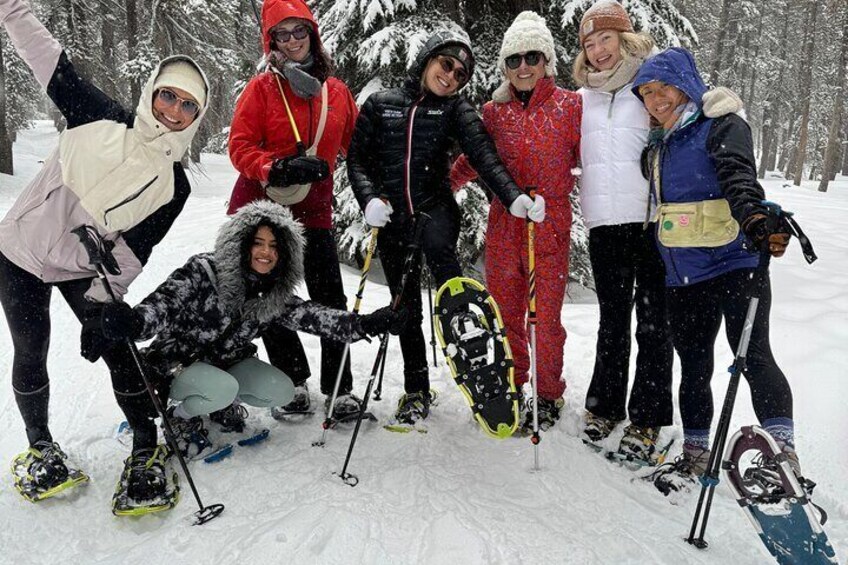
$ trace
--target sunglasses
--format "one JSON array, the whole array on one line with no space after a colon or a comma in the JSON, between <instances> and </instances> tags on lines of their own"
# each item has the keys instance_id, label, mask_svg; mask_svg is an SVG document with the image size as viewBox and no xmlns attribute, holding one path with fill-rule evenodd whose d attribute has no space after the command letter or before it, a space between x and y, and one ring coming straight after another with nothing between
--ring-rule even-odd
<instances>
[{"instance_id":1,"label":"sunglasses","mask_svg":"<svg viewBox=\"0 0 848 565\"><path fill-rule=\"evenodd\" d=\"M510 69L514 70L520 68L522 60L529 66L535 66L542 60L543 54L538 51L530 51L523 55L519 54L515 54L510 56L505 59L506 66Z\"/></svg>"},{"instance_id":2,"label":"sunglasses","mask_svg":"<svg viewBox=\"0 0 848 565\"><path fill-rule=\"evenodd\" d=\"M191 117L196 115L200 109L199 105L195 101L184 99L179 97L172 91L166 88L162 88L158 90L157 97L163 103L168 106L173 106L175 103L180 102L180 109L183 114Z\"/></svg>"},{"instance_id":3,"label":"sunglasses","mask_svg":"<svg viewBox=\"0 0 848 565\"><path fill-rule=\"evenodd\" d=\"M453 75L458 83L461 85L465 84L469 80L469 75L461 63L456 62L453 58L445 56L439 56L439 62L443 71L449 74L453 73Z\"/></svg>"},{"instance_id":4,"label":"sunglasses","mask_svg":"<svg viewBox=\"0 0 848 565\"><path fill-rule=\"evenodd\" d=\"M297 40L301 40L307 37L309 31L307 27L303 25L298 25L290 31L285 29L273 31L271 33L272 38L279 43L286 43L293 37Z\"/></svg>"}]
</instances>

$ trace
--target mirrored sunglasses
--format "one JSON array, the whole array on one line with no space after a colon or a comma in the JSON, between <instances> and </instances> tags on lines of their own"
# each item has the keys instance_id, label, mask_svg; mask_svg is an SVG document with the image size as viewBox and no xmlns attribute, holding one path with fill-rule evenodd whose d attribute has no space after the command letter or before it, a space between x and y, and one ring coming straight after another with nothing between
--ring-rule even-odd
<instances>
[{"instance_id":1,"label":"mirrored sunglasses","mask_svg":"<svg viewBox=\"0 0 848 565\"><path fill-rule=\"evenodd\" d=\"M440 56L439 62L444 72L449 74L453 73L454 77L460 85L464 84L468 81L469 77L467 72L461 63L456 62L453 58L445 56Z\"/></svg>"},{"instance_id":2,"label":"mirrored sunglasses","mask_svg":"<svg viewBox=\"0 0 848 565\"><path fill-rule=\"evenodd\" d=\"M286 43L293 37L297 40L301 40L307 37L309 31L307 27L303 25L299 25L291 30L287 30L283 29L274 31L271 32L272 38L279 43Z\"/></svg>"},{"instance_id":3,"label":"mirrored sunglasses","mask_svg":"<svg viewBox=\"0 0 848 565\"><path fill-rule=\"evenodd\" d=\"M195 101L184 99L179 97L172 91L166 88L160 88L157 95L160 101L169 106L173 106L175 103L180 102L180 108L183 114L190 116L196 115L200 109L199 105Z\"/></svg>"},{"instance_id":4,"label":"mirrored sunglasses","mask_svg":"<svg viewBox=\"0 0 848 565\"><path fill-rule=\"evenodd\" d=\"M542 60L543 54L538 51L530 51L523 55L519 54L515 54L510 56L505 59L506 66L510 69L514 70L520 68L522 60L524 60L528 66L535 66Z\"/></svg>"}]
</instances>

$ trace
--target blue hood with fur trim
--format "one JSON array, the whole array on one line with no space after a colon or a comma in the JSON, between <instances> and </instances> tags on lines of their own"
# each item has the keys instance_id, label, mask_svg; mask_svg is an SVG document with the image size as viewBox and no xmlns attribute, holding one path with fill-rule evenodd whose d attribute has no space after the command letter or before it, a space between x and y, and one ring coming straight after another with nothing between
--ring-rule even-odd
<instances>
[{"instance_id":1,"label":"blue hood with fur trim","mask_svg":"<svg viewBox=\"0 0 848 565\"><path fill-rule=\"evenodd\" d=\"M632 91L640 100L639 87L650 82L658 81L675 87L681 91L700 108L702 104L702 98L708 88L699 73L693 56L688 50L678 47L672 47L646 60L637 73L633 82Z\"/></svg>"}]
</instances>

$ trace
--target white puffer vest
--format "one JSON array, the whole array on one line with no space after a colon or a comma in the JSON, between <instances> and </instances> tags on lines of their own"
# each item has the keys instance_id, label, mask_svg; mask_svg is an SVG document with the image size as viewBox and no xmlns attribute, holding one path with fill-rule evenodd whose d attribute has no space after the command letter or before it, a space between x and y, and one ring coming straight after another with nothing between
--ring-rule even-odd
<instances>
[{"instance_id":1,"label":"white puffer vest","mask_svg":"<svg viewBox=\"0 0 848 565\"><path fill-rule=\"evenodd\" d=\"M648 210L649 192L649 182L642 176L640 162L642 152L647 143L649 131L649 116L642 103L631 91L631 84L627 84L616 92L612 93L582 88L578 91L582 96L583 108L581 131L581 149L582 171L580 190L581 206L585 224L588 229L600 226L644 222Z\"/></svg>"}]
</instances>

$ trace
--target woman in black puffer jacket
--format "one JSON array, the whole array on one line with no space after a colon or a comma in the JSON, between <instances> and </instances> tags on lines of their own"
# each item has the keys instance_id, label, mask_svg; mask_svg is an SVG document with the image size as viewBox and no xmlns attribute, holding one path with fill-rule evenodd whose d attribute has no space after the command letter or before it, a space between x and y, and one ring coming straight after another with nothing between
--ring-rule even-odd
<instances>
[{"instance_id":1,"label":"woman in black puffer jacket","mask_svg":"<svg viewBox=\"0 0 848 565\"><path fill-rule=\"evenodd\" d=\"M456 246L460 229L460 213L450 188L449 173L454 153L465 153L485 184L515 216L541 221L544 216L544 202L540 197L534 201L522 193L505 168L475 108L458 91L466 84L474 70L474 59L469 45L464 39L442 30L428 39L410 68L404 86L372 94L362 106L348 154L348 172L352 187L369 225L382 228L378 242L381 261L393 293L398 291L406 247L411 237L411 218L414 212L426 211L432 218L425 227L422 244L425 256L438 286L462 273L456 254ZM404 427L413 427L428 416L430 398L425 339L421 327L422 317L419 274L421 265L415 265L404 300L411 318L400 338L404 360L405 392L392 423Z\"/></svg>"}]
</instances>

